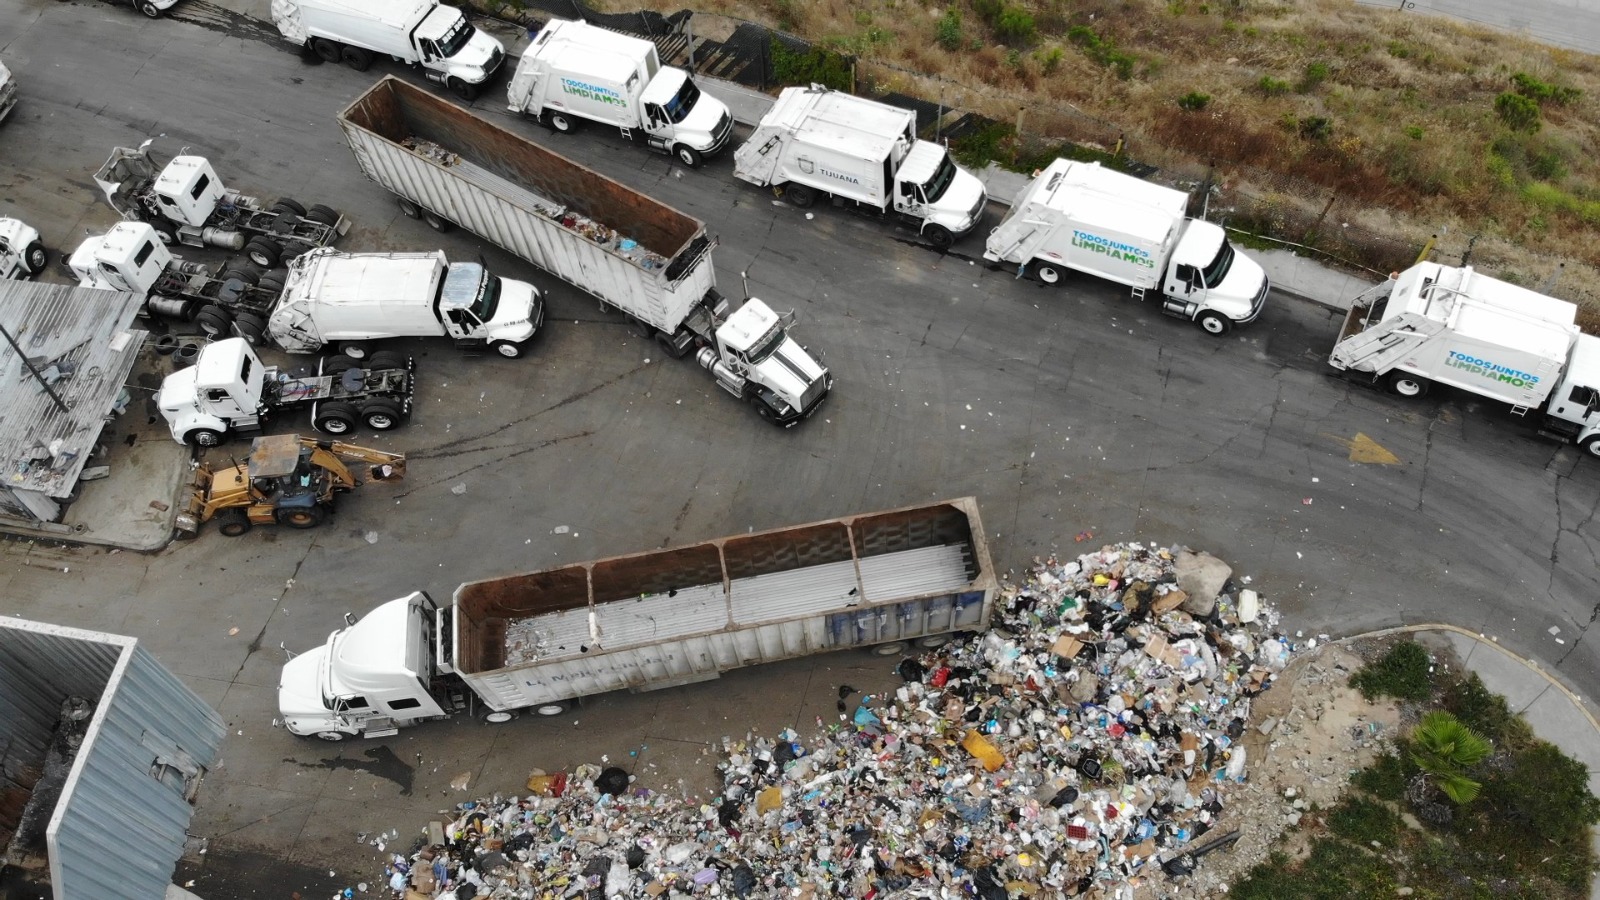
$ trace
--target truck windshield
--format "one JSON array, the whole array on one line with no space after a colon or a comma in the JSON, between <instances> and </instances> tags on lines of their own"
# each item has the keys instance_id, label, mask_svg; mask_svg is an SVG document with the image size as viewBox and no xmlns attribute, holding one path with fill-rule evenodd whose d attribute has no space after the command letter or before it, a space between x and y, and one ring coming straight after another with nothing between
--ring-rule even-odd
<instances>
[{"instance_id":1,"label":"truck windshield","mask_svg":"<svg viewBox=\"0 0 1600 900\"><path fill-rule=\"evenodd\" d=\"M943 157L940 164L929 181L924 184L923 189L928 203L938 202L954 180L957 169L947 152Z\"/></svg>"},{"instance_id":2,"label":"truck windshield","mask_svg":"<svg viewBox=\"0 0 1600 900\"><path fill-rule=\"evenodd\" d=\"M681 88L663 107L672 123L682 123L692 110L700 95L700 91L691 78L686 78Z\"/></svg>"},{"instance_id":3,"label":"truck windshield","mask_svg":"<svg viewBox=\"0 0 1600 900\"><path fill-rule=\"evenodd\" d=\"M452 27L438 42L439 49L444 57L452 57L459 53L470 41L475 32L474 26L466 20L465 16L459 16Z\"/></svg>"},{"instance_id":4,"label":"truck windshield","mask_svg":"<svg viewBox=\"0 0 1600 900\"><path fill-rule=\"evenodd\" d=\"M501 290L501 278L486 272L482 291L472 311L482 322L488 322L492 320L496 313Z\"/></svg>"},{"instance_id":5,"label":"truck windshield","mask_svg":"<svg viewBox=\"0 0 1600 900\"><path fill-rule=\"evenodd\" d=\"M778 324L771 329L753 344L747 353L748 360L753 364L759 364L772 355L785 340L786 334L783 328Z\"/></svg>"},{"instance_id":6,"label":"truck windshield","mask_svg":"<svg viewBox=\"0 0 1600 900\"><path fill-rule=\"evenodd\" d=\"M1202 272L1203 282L1207 287L1215 287L1223 282L1234 261L1235 252L1228 241L1224 240L1217 255Z\"/></svg>"}]
</instances>

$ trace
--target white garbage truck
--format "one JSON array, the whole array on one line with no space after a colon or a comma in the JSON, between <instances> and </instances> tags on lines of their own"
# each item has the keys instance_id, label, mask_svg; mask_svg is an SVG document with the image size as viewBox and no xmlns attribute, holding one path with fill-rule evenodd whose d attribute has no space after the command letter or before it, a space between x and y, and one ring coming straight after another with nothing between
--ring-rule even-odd
<instances>
[{"instance_id":1,"label":"white garbage truck","mask_svg":"<svg viewBox=\"0 0 1600 900\"><path fill-rule=\"evenodd\" d=\"M1160 290L1163 313L1195 322L1209 334L1224 335L1234 327L1254 321L1263 310L1270 285L1262 266L1232 246L1221 226L1187 216L1188 194L1090 163L1057 159L1033 178L1017 196L1007 214L986 240L985 260L1016 265L1019 277L1030 269L1043 284L1059 284L1070 269L1131 287L1133 298L1143 300L1148 290Z\"/></svg>"},{"instance_id":2,"label":"white garbage truck","mask_svg":"<svg viewBox=\"0 0 1600 900\"><path fill-rule=\"evenodd\" d=\"M814 85L786 88L746 142L734 152L734 176L758 186L771 187L798 208L810 208L820 195L861 212L894 216L916 230L934 246L944 249L979 226L988 201L982 181L956 163L944 146L918 139L915 112Z\"/></svg>"},{"instance_id":3,"label":"white garbage truck","mask_svg":"<svg viewBox=\"0 0 1600 900\"><path fill-rule=\"evenodd\" d=\"M727 146L733 131L732 115L723 103L702 91L687 71L660 63L656 44L579 21L550 19L524 50L508 87L509 110L536 118L557 132L570 133L585 119L618 128L624 138L642 142L650 148L673 156L692 169Z\"/></svg>"},{"instance_id":4,"label":"white garbage truck","mask_svg":"<svg viewBox=\"0 0 1600 900\"><path fill-rule=\"evenodd\" d=\"M18 102L18 91L16 79L5 65L0 61L0 121L4 121Z\"/></svg>"},{"instance_id":5,"label":"white garbage truck","mask_svg":"<svg viewBox=\"0 0 1600 900\"><path fill-rule=\"evenodd\" d=\"M274 344L291 353L311 353L333 344L340 353L357 360L368 358L373 341L398 337L449 337L461 348L488 347L507 359L520 357L545 318L542 295L532 284L496 276L479 263L449 262L442 251L406 253L345 253L326 248L303 255L290 263L288 281L268 320L268 333Z\"/></svg>"},{"instance_id":6,"label":"white garbage truck","mask_svg":"<svg viewBox=\"0 0 1600 900\"><path fill-rule=\"evenodd\" d=\"M38 231L20 220L6 217L0 217L0 279L28 279L42 272L48 262L48 255Z\"/></svg>"},{"instance_id":7,"label":"white garbage truck","mask_svg":"<svg viewBox=\"0 0 1600 900\"><path fill-rule=\"evenodd\" d=\"M1600 456L1600 339L1583 333L1576 323L1576 305L1490 277L1471 269L1422 261L1355 299L1329 358L1334 368L1383 383L1400 396L1421 397L1436 382L1510 405L1516 415L1536 414L1533 420L1541 435L1576 443L1591 455Z\"/></svg>"},{"instance_id":8,"label":"white garbage truck","mask_svg":"<svg viewBox=\"0 0 1600 900\"><path fill-rule=\"evenodd\" d=\"M490 722L505 722L524 709L543 716L560 715L577 698L622 689L645 691L710 680L742 666L853 648L888 656L944 642L951 633L988 629L998 585L975 499L968 498L858 515L461 584L443 607L421 591L387 602L329 635L325 643L286 661L279 682L280 720L291 733L333 741L393 734L400 728L453 715L479 715Z\"/></svg>"},{"instance_id":9,"label":"white garbage truck","mask_svg":"<svg viewBox=\"0 0 1600 900\"><path fill-rule=\"evenodd\" d=\"M413 66L422 66L424 77L445 87L464 100L473 101L502 65L506 52L498 39L474 27L460 9L432 0L272 0L270 10L273 22L286 40L311 52L325 62L341 62L358 71L366 71L379 55Z\"/></svg>"},{"instance_id":10,"label":"white garbage truck","mask_svg":"<svg viewBox=\"0 0 1600 900\"><path fill-rule=\"evenodd\" d=\"M402 212L443 231L456 223L622 311L675 359L691 355L730 394L751 404L762 418L785 427L815 413L832 389L832 374L789 334L793 315L781 316L755 297L730 312L730 302L716 291L711 252L715 245L703 223L391 75L359 97L338 116L349 146L365 176L396 194Z\"/></svg>"}]
</instances>

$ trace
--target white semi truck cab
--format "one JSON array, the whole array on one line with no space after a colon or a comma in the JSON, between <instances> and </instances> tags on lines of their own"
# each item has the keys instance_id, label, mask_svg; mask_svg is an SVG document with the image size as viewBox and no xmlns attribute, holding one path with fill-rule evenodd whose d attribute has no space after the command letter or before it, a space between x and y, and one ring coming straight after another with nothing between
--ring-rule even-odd
<instances>
[{"instance_id":1,"label":"white semi truck cab","mask_svg":"<svg viewBox=\"0 0 1600 900\"><path fill-rule=\"evenodd\" d=\"M793 424L814 410L831 389L832 376L808 351L788 334L786 327L794 324L793 312L780 317L763 301L752 297L718 325L714 333L714 345L703 347L696 356L696 361L716 378L717 384L733 396L750 401L763 417L779 425Z\"/></svg>"},{"instance_id":2,"label":"white semi truck cab","mask_svg":"<svg viewBox=\"0 0 1600 900\"><path fill-rule=\"evenodd\" d=\"M786 88L743 146L735 150L735 176L750 183L781 190L785 199L802 208L811 206L819 194L866 209L895 215L914 227L934 245L944 249L979 226L988 201L982 181L956 163L944 146L917 139L916 114L910 111L814 85L809 88Z\"/></svg>"},{"instance_id":3,"label":"white semi truck cab","mask_svg":"<svg viewBox=\"0 0 1600 900\"><path fill-rule=\"evenodd\" d=\"M444 86L466 101L474 100L504 62L504 47L496 38L474 27L460 9L432 0L272 0L270 16L282 35L295 46L302 46L326 62L341 62L361 72L370 67L376 56L388 56L406 64L422 66L426 78Z\"/></svg>"},{"instance_id":4,"label":"white semi truck cab","mask_svg":"<svg viewBox=\"0 0 1600 900\"><path fill-rule=\"evenodd\" d=\"M48 256L39 233L22 221L12 218L0 217L0 279L27 279L39 274L47 264Z\"/></svg>"},{"instance_id":5,"label":"white semi truck cab","mask_svg":"<svg viewBox=\"0 0 1600 900\"><path fill-rule=\"evenodd\" d=\"M267 324L272 341L289 353L315 352L333 343L343 354L359 359L368 356L368 342L397 337L449 337L461 347L488 346L507 358L519 357L544 320L543 295L530 283L499 277L477 263L449 262L442 251L419 253L342 253L323 247L292 261L287 283Z\"/></svg>"},{"instance_id":6,"label":"white semi truck cab","mask_svg":"<svg viewBox=\"0 0 1600 900\"><path fill-rule=\"evenodd\" d=\"M652 149L673 155L691 169L723 149L731 140L733 121L727 106L701 90L686 70L661 65L655 44L578 21L550 19L524 51L508 86L509 110L537 118L559 132L570 132L581 118L617 127L626 138L642 141Z\"/></svg>"}]
</instances>

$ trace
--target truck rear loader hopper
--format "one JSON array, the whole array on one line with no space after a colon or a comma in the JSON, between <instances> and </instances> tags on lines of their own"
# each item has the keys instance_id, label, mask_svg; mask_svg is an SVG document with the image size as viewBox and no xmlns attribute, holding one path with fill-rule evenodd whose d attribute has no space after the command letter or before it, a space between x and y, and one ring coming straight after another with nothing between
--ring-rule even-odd
<instances>
[{"instance_id":1,"label":"truck rear loader hopper","mask_svg":"<svg viewBox=\"0 0 1600 900\"><path fill-rule=\"evenodd\" d=\"M857 646L896 655L915 642L988 626L998 585L974 498L962 498L940 503L852 516L460 585L452 605L439 609L439 669L458 673L494 711L533 707L559 711L567 699L618 689L646 690L712 679L733 668Z\"/></svg>"}]
</instances>

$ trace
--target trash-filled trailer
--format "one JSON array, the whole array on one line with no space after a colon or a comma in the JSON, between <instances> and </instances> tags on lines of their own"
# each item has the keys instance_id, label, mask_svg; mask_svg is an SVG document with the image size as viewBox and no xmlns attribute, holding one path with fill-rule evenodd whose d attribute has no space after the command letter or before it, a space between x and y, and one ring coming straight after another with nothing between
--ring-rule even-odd
<instances>
[{"instance_id":1,"label":"trash-filled trailer","mask_svg":"<svg viewBox=\"0 0 1600 900\"><path fill-rule=\"evenodd\" d=\"M280 687L281 718L291 732L337 740L352 735L378 736L420 721L478 709L491 721L505 721L522 709L557 716L579 697L620 689L649 690L713 679L733 668L843 649L864 647L889 656L957 632L987 629L998 585L974 497L852 516L461 584L450 605L438 606L422 591L388 602L285 665Z\"/></svg>"}]
</instances>

